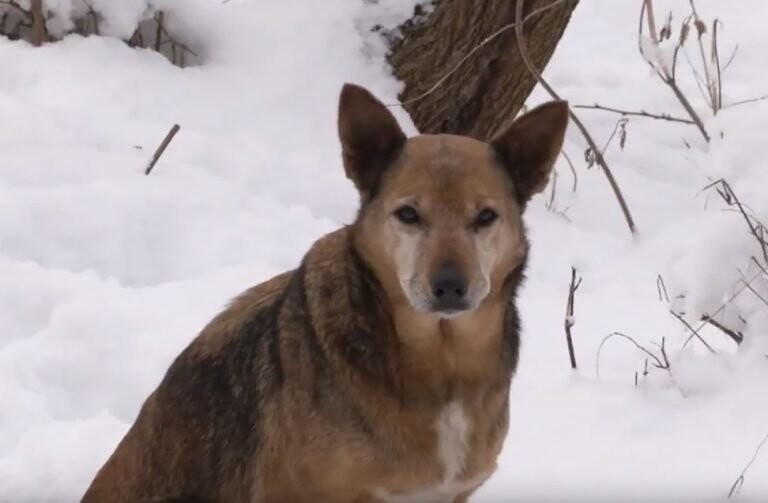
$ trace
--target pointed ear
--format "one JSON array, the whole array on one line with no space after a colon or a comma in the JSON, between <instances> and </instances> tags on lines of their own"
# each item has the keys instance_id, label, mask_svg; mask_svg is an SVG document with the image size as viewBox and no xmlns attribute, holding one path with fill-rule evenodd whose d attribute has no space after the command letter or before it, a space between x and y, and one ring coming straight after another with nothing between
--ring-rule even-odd
<instances>
[{"instance_id":1,"label":"pointed ear","mask_svg":"<svg viewBox=\"0 0 768 503\"><path fill-rule=\"evenodd\" d=\"M406 140L406 136L386 106L364 88L351 84L345 84L341 91L339 104L338 127L342 150L344 167L347 177L352 180L364 199L370 198L375 192L382 175L399 153Z\"/></svg>"},{"instance_id":2,"label":"pointed ear","mask_svg":"<svg viewBox=\"0 0 768 503\"><path fill-rule=\"evenodd\" d=\"M534 195L542 191L547 185L552 168L562 146L569 116L567 101L551 101L535 108L515 120L510 127L494 138L491 143L505 169L511 177L515 186L519 200L523 205Z\"/></svg>"}]
</instances>

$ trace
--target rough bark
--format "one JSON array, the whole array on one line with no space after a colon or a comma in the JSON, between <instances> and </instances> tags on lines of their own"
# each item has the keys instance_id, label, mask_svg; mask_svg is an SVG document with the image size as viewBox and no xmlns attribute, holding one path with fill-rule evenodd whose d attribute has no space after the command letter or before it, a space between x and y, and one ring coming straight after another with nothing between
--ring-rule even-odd
<instances>
[{"instance_id":1,"label":"rough bark","mask_svg":"<svg viewBox=\"0 0 768 503\"><path fill-rule=\"evenodd\" d=\"M535 77L525 70L515 40L514 29L509 29L477 51L435 90L425 97L418 99L458 63L461 58L499 29L515 21L515 0L439 0L427 16L417 16L400 27L401 35L394 42L388 58L396 77L405 83L405 88L399 97L419 130L424 133L444 133L463 134L487 140L511 121L520 110L536 83ZM539 70L545 67L562 35L578 0L564 0L529 19L524 26L530 56ZM526 0L524 11L526 15L550 4L555 0Z\"/></svg>"}]
</instances>

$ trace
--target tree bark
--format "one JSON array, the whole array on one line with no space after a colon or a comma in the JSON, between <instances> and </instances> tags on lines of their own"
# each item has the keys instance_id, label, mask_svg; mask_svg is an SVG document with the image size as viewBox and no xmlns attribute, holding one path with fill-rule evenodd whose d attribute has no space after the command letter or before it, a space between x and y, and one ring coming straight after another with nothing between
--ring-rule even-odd
<instances>
[{"instance_id":1,"label":"tree bark","mask_svg":"<svg viewBox=\"0 0 768 503\"><path fill-rule=\"evenodd\" d=\"M536 78L526 70L518 51L513 28L508 29L478 50L438 87L427 95L423 96L467 54L483 42L487 37L503 27L514 22L515 0L438 0L432 11L426 17L416 16L400 27L401 35L394 41L388 59L397 78L404 82L405 88L399 97L420 132L463 134L486 140L508 125L518 113L536 84ZM524 27L530 56L540 71L547 65L579 0L564 0L525 21ZM524 15L552 4L554 0L525 0Z\"/></svg>"}]
</instances>

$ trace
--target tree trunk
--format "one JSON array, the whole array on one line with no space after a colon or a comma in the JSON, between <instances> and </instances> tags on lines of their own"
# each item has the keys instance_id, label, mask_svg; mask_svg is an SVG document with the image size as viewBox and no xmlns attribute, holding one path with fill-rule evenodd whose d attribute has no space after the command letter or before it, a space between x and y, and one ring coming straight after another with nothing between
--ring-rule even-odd
<instances>
[{"instance_id":1,"label":"tree trunk","mask_svg":"<svg viewBox=\"0 0 768 503\"><path fill-rule=\"evenodd\" d=\"M424 96L435 84L457 65L461 59L499 29L514 22L516 0L438 0L432 11L426 17L416 16L400 27L401 35L394 42L388 58L396 77L405 83L405 88L399 97L421 133L447 133L468 135L481 139L488 139L511 121L520 110L536 83L535 78L525 69L515 41L514 27L508 29L476 51L453 73L433 91ZM527 20L524 26L529 54L537 67L543 70L552 55L579 0L564 0ZM552 4L556 0L525 0L523 16Z\"/></svg>"}]
</instances>

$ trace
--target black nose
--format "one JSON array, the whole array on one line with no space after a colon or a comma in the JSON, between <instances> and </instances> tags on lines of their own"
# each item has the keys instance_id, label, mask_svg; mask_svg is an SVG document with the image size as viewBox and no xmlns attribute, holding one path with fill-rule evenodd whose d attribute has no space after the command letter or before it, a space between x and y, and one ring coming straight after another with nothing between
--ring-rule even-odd
<instances>
[{"instance_id":1,"label":"black nose","mask_svg":"<svg viewBox=\"0 0 768 503\"><path fill-rule=\"evenodd\" d=\"M446 264L439 269L432 281L432 292L435 303L434 309L438 311L452 311L466 309L466 303L465 298L467 291L467 281L465 277L455 265L451 264Z\"/></svg>"}]
</instances>

